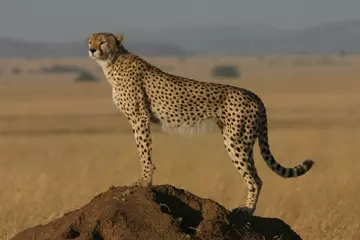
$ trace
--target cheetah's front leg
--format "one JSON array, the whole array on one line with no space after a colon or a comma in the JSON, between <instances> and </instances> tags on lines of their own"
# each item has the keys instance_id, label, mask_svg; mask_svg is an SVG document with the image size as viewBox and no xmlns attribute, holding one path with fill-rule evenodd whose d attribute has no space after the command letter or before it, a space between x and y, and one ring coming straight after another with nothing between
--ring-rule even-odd
<instances>
[{"instance_id":1,"label":"cheetah's front leg","mask_svg":"<svg viewBox=\"0 0 360 240\"><path fill-rule=\"evenodd\" d=\"M148 118L144 119L137 120L132 123L132 127L135 140L139 155L141 166L141 178L131 185L137 186L146 187L152 184L153 173L156 167L153 165L151 160L152 144L150 125L150 122Z\"/></svg>"}]
</instances>

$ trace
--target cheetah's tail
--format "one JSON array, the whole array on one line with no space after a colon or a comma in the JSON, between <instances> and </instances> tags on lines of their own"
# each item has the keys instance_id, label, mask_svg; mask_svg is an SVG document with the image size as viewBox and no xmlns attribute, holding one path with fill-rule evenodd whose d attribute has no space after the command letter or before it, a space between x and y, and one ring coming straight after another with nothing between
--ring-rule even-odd
<instances>
[{"instance_id":1,"label":"cheetah's tail","mask_svg":"<svg viewBox=\"0 0 360 240\"><path fill-rule=\"evenodd\" d=\"M310 170L314 164L314 161L309 159L304 161L300 164L292 168L287 168L278 163L273 156L270 151L270 149L268 139L268 131L267 126L266 111L264 110L263 118L261 120L261 125L259 131L259 137L258 139L261 152L261 154L267 165L270 169L278 175L284 178L294 178L300 176L304 174Z\"/></svg>"}]
</instances>

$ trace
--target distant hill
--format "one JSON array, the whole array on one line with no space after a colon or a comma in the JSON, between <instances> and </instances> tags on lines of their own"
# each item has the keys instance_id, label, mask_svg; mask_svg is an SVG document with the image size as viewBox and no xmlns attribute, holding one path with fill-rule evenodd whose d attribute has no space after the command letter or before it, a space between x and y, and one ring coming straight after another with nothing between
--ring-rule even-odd
<instances>
[{"instance_id":1,"label":"distant hill","mask_svg":"<svg viewBox=\"0 0 360 240\"><path fill-rule=\"evenodd\" d=\"M47 57L88 57L87 45L87 41L76 42L72 43L51 43L29 42L20 41L12 39L0 39L0 57L24 57L28 58ZM164 56L171 55L180 56L187 55L186 51L179 47L171 44L165 43L152 43L130 42L125 45L128 49L142 55L151 56L157 55Z\"/></svg>"},{"instance_id":2,"label":"distant hill","mask_svg":"<svg viewBox=\"0 0 360 240\"><path fill-rule=\"evenodd\" d=\"M355 53L360 53L360 19L323 24L302 30L293 31L287 30L280 30L265 26L258 25L252 26L232 26L218 27L214 26L206 28L196 27L192 27L180 29L170 29L159 31L158 35L162 36L162 40L181 46L189 51L194 50L201 53L212 54L248 54L252 55L261 54L278 54L285 53L285 54L302 52L311 53L329 53L343 51Z\"/></svg>"},{"instance_id":3,"label":"distant hill","mask_svg":"<svg viewBox=\"0 0 360 240\"><path fill-rule=\"evenodd\" d=\"M181 56L199 54L247 54L251 55L268 54L284 54L304 52L305 53L331 53L343 51L350 53L360 53L360 19L350 20L323 24L302 30L292 31L275 29L267 26L257 25L215 26L194 26L171 28L148 32L131 32L125 33L126 37L126 47L137 54L149 56ZM60 44L32 42L25 42L12 39L0 39L0 57L74 57L87 56L86 41L81 41L73 43L64 43Z\"/></svg>"}]
</instances>

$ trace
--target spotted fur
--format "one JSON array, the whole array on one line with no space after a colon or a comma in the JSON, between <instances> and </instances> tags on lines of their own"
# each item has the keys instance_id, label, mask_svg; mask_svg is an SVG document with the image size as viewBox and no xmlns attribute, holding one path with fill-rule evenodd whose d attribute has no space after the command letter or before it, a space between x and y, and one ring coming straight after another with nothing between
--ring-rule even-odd
<instances>
[{"instance_id":1,"label":"spotted fur","mask_svg":"<svg viewBox=\"0 0 360 240\"><path fill-rule=\"evenodd\" d=\"M245 208L236 208L236 212L244 213L252 215L255 210L262 184L255 167L253 156L253 147L257 138L258 140L262 156L268 167L278 175L284 178L293 178L305 174L313 165L313 160L306 160L298 166L291 168L287 168L279 164L274 158L270 151L268 140L266 109L260 98L251 91L233 86L199 81L167 73L152 65L138 56L126 50L123 44L123 36L110 33L94 33L89 35L89 56L98 62L112 88L112 96L114 102L127 118L132 128L141 163L141 178L133 184L141 186L147 186L152 184L153 172L155 168L151 159L152 143L150 126L151 122L162 125L165 131L175 131L181 134L197 134L211 129L215 126L221 129L225 147L238 172L242 175L247 185L248 194Z\"/></svg>"}]
</instances>

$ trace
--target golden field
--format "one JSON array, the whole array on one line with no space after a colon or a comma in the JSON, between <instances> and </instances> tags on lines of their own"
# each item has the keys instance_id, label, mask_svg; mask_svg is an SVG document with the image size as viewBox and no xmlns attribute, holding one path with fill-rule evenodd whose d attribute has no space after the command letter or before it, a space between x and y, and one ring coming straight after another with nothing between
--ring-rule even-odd
<instances>
[{"instance_id":1,"label":"golden field","mask_svg":"<svg viewBox=\"0 0 360 240\"><path fill-rule=\"evenodd\" d=\"M215 81L248 88L260 96L268 108L270 146L276 159L285 166L294 166L309 157L317 163L309 173L297 179L281 179L267 168L259 153L259 147L255 144L255 159L259 173L264 183L255 215L281 218L305 239L347 240L360 238L360 164L358 159L360 155L360 56L330 56L337 61L332 64L297 64L301 59L314 60L318 56L292 56L286 57L270 56L264 59L248 57L208 57L190 58L184 61L174 58L146 58L152 63L173 73L206 81ZM37 73L35 69L56 64L68 64L84 67L103 77L97 65L89 59L48 59L34 60L18 59L6 60L2 59L0 66L0 239L8 239L19 231L38 224L42 224L86 203L95 195L105 190L112 185L126 185L136 179L140 171L136 148L130 126L112 102L110 85L104 80L96 83L74 83L72 74L54 75ZM211 198L230 209L245 204L247 190L242 178L235 169L223 146L221 134L217 132L189 138L155 131L153 135L153 160L157 168L153 184L169 184L186 189L202 197ZM231 80L213 79L210 74L210 67L223 63L237 64L243 74L239 79ZM15 76L8 70L17 65L23 72Z\"/></svg>"}]
</instances>

